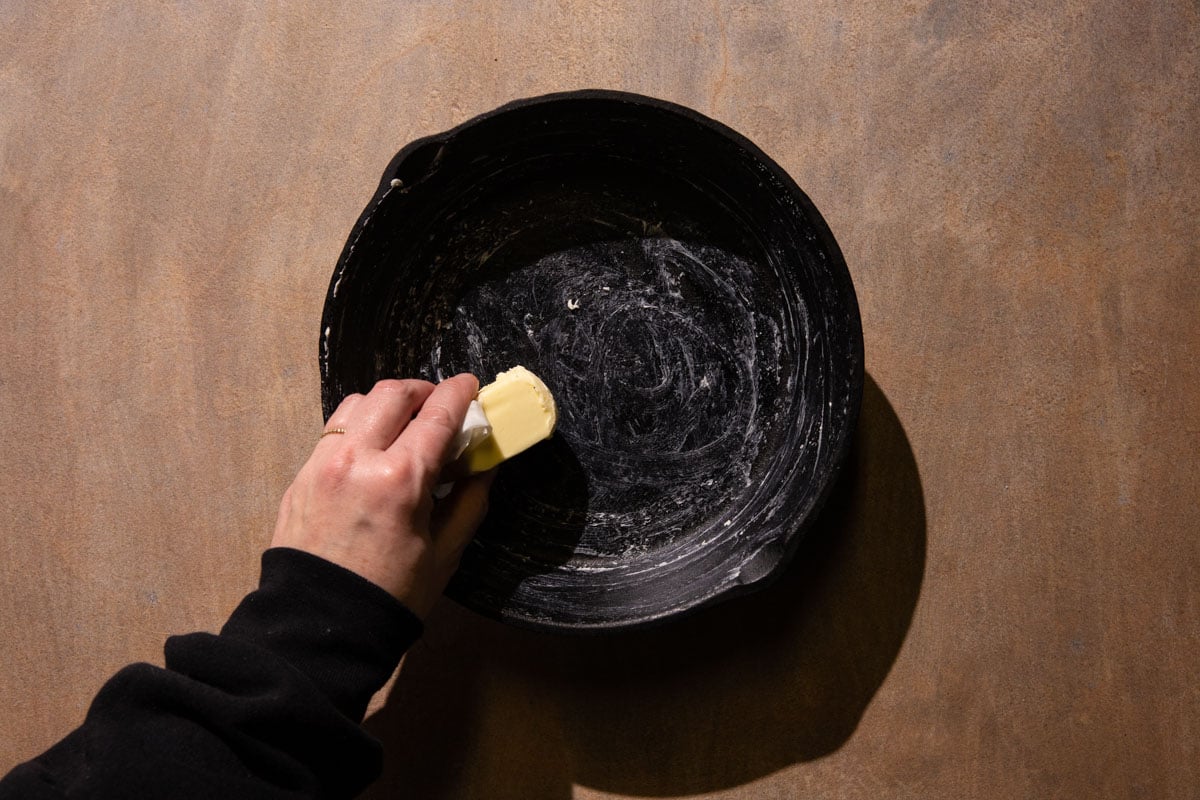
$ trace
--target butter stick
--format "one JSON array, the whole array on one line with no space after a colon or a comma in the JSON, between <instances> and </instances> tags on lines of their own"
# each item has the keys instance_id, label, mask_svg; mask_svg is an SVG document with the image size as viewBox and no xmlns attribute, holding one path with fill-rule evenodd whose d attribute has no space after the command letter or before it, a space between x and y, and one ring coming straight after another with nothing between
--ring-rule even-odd
<instances>
[{"instance_id":1,"label":"butter stick","mask_svg":"<svg viewBox=\"0 0 1200 800\"><path fill-rule=\"evenodd\" d=\"M516 366L497 375L494 382L480 389L477 399L491 427L491 434L468 447L458 460L467 474L477 474L488 470L550 436L556 426L557 414L554 398L544 383L532 372L521 366Z\"/></svg>"}]
</instances>

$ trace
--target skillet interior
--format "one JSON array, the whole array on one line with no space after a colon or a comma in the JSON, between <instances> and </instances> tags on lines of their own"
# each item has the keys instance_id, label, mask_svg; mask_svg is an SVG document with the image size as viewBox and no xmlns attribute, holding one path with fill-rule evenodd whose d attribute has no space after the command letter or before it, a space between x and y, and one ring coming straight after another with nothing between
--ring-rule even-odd
<instances>
[{"instance_id":1,"label":"skillet interior","mask_svg":"<svg viewBox=\"0 0 1200 800\"><path fill-rule=\"evenodd\" d=\"M457 601L495 618L548 629L605 629L645 624L738 592L777 574L827 492L846 450L861 400L862 334L853 290L837 245L814 207L783 171L743 137L686 109L629 94L586 92L521 101L405 148L393 161L349 240L331 282L320 339L325 416L347 393L365 391L383 376L439 379L467 370L486 380L518 363L539 373L558 399L560 424L554 438L500 468L488 520L468 550L449 592Z\"/></svg>"}]
</instances>

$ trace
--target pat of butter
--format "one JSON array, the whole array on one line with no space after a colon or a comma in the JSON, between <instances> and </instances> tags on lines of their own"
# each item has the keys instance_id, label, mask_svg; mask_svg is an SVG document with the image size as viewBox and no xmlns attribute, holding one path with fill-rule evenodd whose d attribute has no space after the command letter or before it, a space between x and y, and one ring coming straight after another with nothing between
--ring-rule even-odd
<instances>
[{"instance_id":1,"label":"pat of butter","mask_svg":"<svg viewBox=\"0 0 1200 800\"><path fill-rule=\"evenodd\" d=\"M477 474L488 470L550 436L555 427L557 416L555 401L550 391L536 375L522 366L516 366L499 374L494 382L480 389L477 399L491 428L491 434L468 447L460 458L468 474Z\"/></svg>"}]
</instances>

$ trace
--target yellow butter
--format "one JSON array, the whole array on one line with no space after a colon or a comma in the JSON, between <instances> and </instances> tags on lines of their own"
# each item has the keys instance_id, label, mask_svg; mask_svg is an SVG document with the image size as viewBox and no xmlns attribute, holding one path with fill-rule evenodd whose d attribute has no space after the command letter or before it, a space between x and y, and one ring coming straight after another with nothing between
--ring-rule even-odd
<instances>
[{"instance_id":1,"label":"yellow butter","mask_svg":"<svg viewBox=\"0 0 1200 800\"><path fill-rule=\"evenodd\" d=\"M554 398L544 383L532 372L520 365L498 374L494 382L480 389L477 398L491 427L491 434L464 452L461 458L468 474L484 472L550 436L556 426L557 414Z\"/></svg>"}]
</instances>

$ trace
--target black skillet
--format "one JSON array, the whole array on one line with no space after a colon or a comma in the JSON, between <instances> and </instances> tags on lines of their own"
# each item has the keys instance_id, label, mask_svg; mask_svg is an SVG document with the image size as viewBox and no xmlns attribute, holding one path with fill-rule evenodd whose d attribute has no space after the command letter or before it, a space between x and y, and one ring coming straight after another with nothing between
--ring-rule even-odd
<instances>
[{"instance_id":1,"label":"black skillet","mask_svg":"<svg viewBox=\"0 0 1200 800\"><path fill-rule=\"evenodd\" d=\"M493 618L546 630L622 629L658 621L761 585L783 569L847 455L860 404L863 376L862 334L855 294L839 248L816 208L784 171L742 135L689 109L646 97L607 91L583 91L516 101L440 134L412 142L393 159L342 252L327 294L319 346L325 417L347 393L364 392L382 377L442 378L468 370L485 382L517 363L540 375L558 399L559 423L555 437L500 467L488 517L447 592L460 603Z\"/></svg>"}]
</instances>

